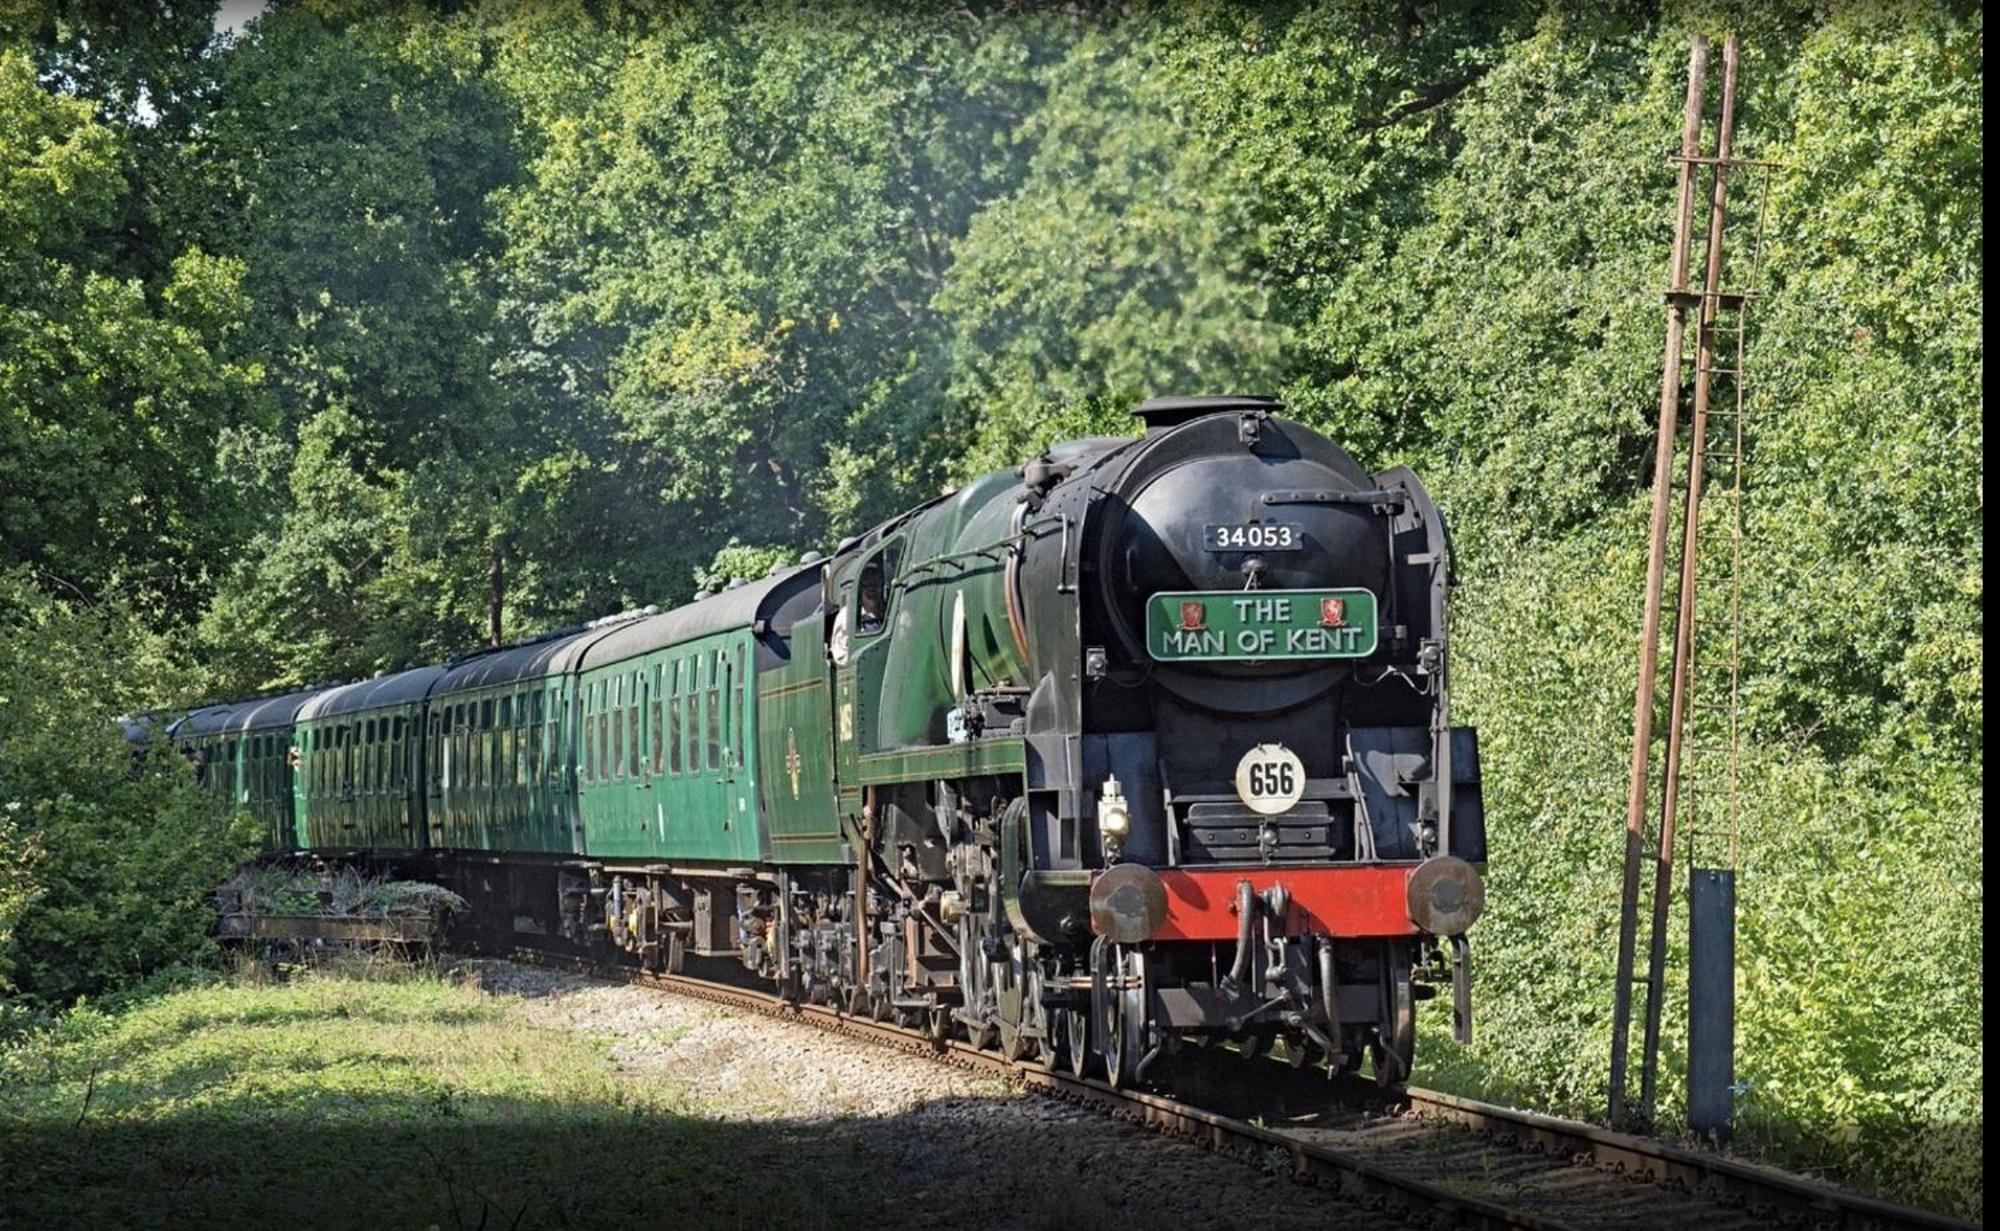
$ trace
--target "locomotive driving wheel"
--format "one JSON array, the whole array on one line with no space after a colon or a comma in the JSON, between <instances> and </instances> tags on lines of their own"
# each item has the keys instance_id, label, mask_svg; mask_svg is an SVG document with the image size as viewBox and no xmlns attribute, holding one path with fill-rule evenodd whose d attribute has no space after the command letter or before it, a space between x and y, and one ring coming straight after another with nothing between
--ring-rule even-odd
<instances>
[{"instance_id":1,"label":"locomotive driving wheel","mask_svg":"<svg viewBox=\"0 0 2000 1231\"><path fill-rule=\"evenodd\" d=\"M1386 1087L1397 1085L1407 1080L1414 1068L1415 1034L1414 998L1410 966L1407 956L1390 960L1388 967L1388 993L1390 1018L1378 1032L1370 1047L1370 1056L1377 1084Z\"/></svg>"},{"instance_id":2,"label":"locomotive driving wheel","mask_svg":"<svg viewBox=\"0 0 2000 1231\"><path fill-rule=\"evenodd\" d=\"M1009 1062L1024 1059L1034 1043L1033 1016L1038 1007L1039 989L1030 985L1031 973L1023 958L1024 946L1020 937L1015 936L1007 943L1004 956L990 964L999 1051Z\"/></svg>"},{"instance_id":3,"label":"locomotive driving wheel","mask_svg":"<svg viewBox=\"0 0 2000 1231\"><path fill-rule=\"evenodd\" d=\"M1043 972L1038 964L1029 964L1024 985L1024 997L1027 1008L1025 1020L1033 1025L1036 1031L1030 1051L1030 1057L1036 1065L1045 1071L1053 1072L1059 1066L1062 1050L1058 1015L1051 1012L1043 1002Z\"/></svg>"},{"instance_id":4,"label":"locomotive driving wheel","mask_svg":"<svg viewBox=\"0 0 2000 1231\"><path fill-rule=\"evenodd\" d=\"M1088 1075L1091 1059L1089 1044L1091 1014L1087 1008L1064 1008L1058 1012L1058 1028L1061 1038L1061 1048L1069 1070L1077 1079Z\"/></svg>"},{"instance_id":5,"label":"locomotive driving wheel","mask_svg":"<svg viewBox=\"0 0 2000 1231\"><path fill-rule=\"evenodd\" d=\"M1097 980L1103 1012L1098 1023L1107 1083L1120 1088L1131 1084L1145 1054L1148 994L1145 954L1126 945L1108 945L1101 949Z\"/></svg>"}]
</instances>

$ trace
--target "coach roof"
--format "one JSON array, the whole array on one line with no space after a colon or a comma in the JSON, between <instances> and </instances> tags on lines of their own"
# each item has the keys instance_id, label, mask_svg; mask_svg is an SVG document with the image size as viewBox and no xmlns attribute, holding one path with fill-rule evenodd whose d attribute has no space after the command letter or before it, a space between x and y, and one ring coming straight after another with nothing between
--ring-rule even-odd
<instances>
[{"instance_id":1,"label":"coach roof","mask_svg":"<svg viewBox=\"0 0 2000 1231\"><path fill-rule=\"evenodd\" d=\"M424 699L445 672L443 667L428 666L415 668L394 674L356 682L326 691L310 699L298 712L297 718L299 722L322 720L348 713L410 704Z\"/></svg>"},{"instance_id":2,"label":"coach roof","mask_svg":"<svg viewBox=\"0 0 2000 1231\"><path fill-rule=\"evenodd\" d=\"M542 678L562 670L556 659L565 649L594 635L587 631L567 629L515 645L483 652L446 664L431 692L435 695L499 687L525 680Z\"/></svg>"},{"instance_id":3,"label":"coach roof","mask_svg":"<svg viewBox=\"0 0 2000 1231\"><path fill-rule=\"evenodd\" d=\"M720 632L752 629L759 620L771 621L778 608L802 589L817 585L824 562L815 562L725 590L711 597L653 616L620 626L581 647L577 664L586 670ZM788 634L789 628L777 628L779 635Z\"/></svg>"},{"instance_id":4,"label":"coach roof","mask_svg":"<svg viewBox=\"0 0 2000 1231\"><path fill-rule=\"evenodd\" d=\"M291 726L303 705L324 690L312 688L272 696L215 704L194 710L173 724L168 732L170 738L186 738L205 735L232 734Z\"/></svg>"}]
</instances>

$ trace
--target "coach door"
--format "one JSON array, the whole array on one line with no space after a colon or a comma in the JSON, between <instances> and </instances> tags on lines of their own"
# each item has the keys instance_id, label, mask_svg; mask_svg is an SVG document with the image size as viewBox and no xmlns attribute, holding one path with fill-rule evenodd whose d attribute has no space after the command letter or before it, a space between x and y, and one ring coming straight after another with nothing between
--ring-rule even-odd
<instances>
[{"instance_id":1,"label":"coach door","mask_svg":"<svg viewBox=\"0 0 2000 1231\"><path fill-rule=\"evenodd\" d=\"M760 810L766 821L771 857L778 862L843 863L837 812L830 682L833 676L827 659L825 603L792 625L787 658L756 671L754 725L757 735L757 780Z\"/></svg>"}]
</instances>

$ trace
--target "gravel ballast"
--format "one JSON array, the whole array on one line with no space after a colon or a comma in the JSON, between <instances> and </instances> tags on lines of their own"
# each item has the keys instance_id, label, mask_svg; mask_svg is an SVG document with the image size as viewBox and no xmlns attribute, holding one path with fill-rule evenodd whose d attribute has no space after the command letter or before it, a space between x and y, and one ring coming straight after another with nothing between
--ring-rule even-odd
<instances>
[{"instance_id":1,"label":"gravel ballast","mask_svg":"<svg viewBox=\"0 0 2000 1231\"><path fill-rule=\"evenodd\" d=\"M581 1033L605 1044L614 1065L634 1083L669 1083L695 1115L747 1133L742 1183L804 1183L824 1194L825 1226L1093 1228L1398 1227L1407 1225L1305 1185L967 1070L826 1031L652 989L502 961L459 961L451 967L453 977L515 1002L522 1019L537 1027Z\"/></svg>"}]
</instances>

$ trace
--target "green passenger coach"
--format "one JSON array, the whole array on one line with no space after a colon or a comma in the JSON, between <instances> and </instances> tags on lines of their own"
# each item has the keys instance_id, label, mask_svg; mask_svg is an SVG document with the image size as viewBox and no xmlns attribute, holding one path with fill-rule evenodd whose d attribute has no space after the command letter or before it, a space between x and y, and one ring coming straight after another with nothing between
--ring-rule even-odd
<instances>
[{"instance_id":1,"label":"green passenger coach","mask_svg":"<svg viewBox=\"0 0 2000 1231\"><path fill-rule=\"evenodd\" d=\"M419 779L423 706L432 686L445 671L437 667L423 667L330 689L313 697L298 712L295 745L298 753L294 785L299 845L309 849L369 848L390 851L414 851L424 846L420 805L410 789Z\"/></svg>"},{"instance_id":2,"label":"green passenger coach","mask_svg":"<svg viewBox=\"0 0 2000 1231\"><path fill-rule=\"evenodd\" d=\"M429 844L435 848L573 855L581 849L573 798L572 751L575 738L573 668L577 649L598 634L569 630L518 645L475 655L450 665L431 692L426 727L426 791Z\"/></svg>"},{"instance_id":3,"label":"green passenger coach","mask_svg":"<svg viewBox=\"0 0 2000 1231\"><path fill-rule=\"evenodd\" d=\"M801 731L817 747L797 752L797 738L783 751L759 747L759 678L784 678L794 659L790 635L798 621L821 607L818 571L795 570L734 588L685 608L620 626L581 650L579 668L581 736L578 760L578 796L587 855L607 860L656 858L681 863L745 864L770 860L775 836L782 845L817 840L827 858L838 860L830 790L819 790L818 807L787 789L774 803L770 778L813 752L825 765L824 718ZM784 832L773 835L774 818Z\"/></svg>"},{"instance_id":4,"label":"green passenger coach","mask_svg":"<svg viewBox=\"0 0 2000 1231\"><path fill-rule=\"evenodd\" d=\"M313 691L299 691L246 701L214 705L193 710L167 729L167 738L195 763L197 780L209 791L230 801L233 808L249 812L262 825L269 849L286 852L300 846L295 828L294 793L290 760L293 724L303 705L316 695Z\"/></svg>"}]
</instances>

